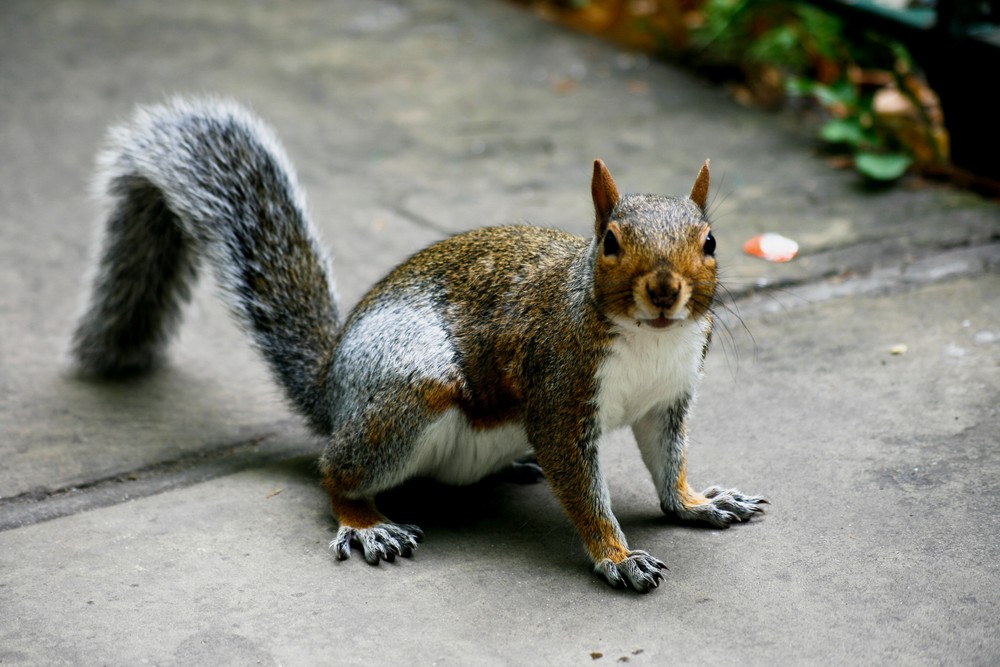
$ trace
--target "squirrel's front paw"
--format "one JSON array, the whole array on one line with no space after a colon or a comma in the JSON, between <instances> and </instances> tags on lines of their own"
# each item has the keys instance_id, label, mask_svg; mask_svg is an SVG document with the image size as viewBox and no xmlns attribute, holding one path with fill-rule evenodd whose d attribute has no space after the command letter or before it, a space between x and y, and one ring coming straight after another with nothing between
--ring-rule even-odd
<instances>
[{"instance_id":1,"label":"squirrel's front paw","mask_svg":"<svg viewBox=\"0 0 1000 667\"><path fill-rule=\"evenodd\" d=\"M630 588L641 593L646 593L658 586L663 577L661 570L667 569L665 564L643 550L628 551L628 556L620 562L616 563L610 559L605 559L595 565L595 572L604 579L612 586L618 588Z\"/></svg>"},{"instance_id":2,"label":"squirrel's front paw","mask_svg":"<svg viewBox=\"0 0 1000 667\"><path fill-rule=\"evenodd\" d=\"M676 514L684 520L705 522L720 528L727 528L734 523L746 521L756 514L764 512L763 504L768 504L768 500L761 496L752 496L746 495L734 489L724 489L716 485L703 491L701 495L705 498L704 502L686 505L680 510L664 507L664 512Z\"/></svg>"},{"instance_id":3,"label":"squirrel's front paw","mask_svg":"<svg viewBox=\"0 0 1000 667\"><path fill-rule=\"evenodd\" d=\"M335 538L328 547L333 549L338 559L343 560L350 558L352 545L361 549L367 562L372 565L378 565L381 560L393 562L396 556L410 557L419 542L423 541L423 532L419 527L408 524L399 524L383 522L368 528L357 528L349 526L341 526Z\"/></svg>"}]
</instances>

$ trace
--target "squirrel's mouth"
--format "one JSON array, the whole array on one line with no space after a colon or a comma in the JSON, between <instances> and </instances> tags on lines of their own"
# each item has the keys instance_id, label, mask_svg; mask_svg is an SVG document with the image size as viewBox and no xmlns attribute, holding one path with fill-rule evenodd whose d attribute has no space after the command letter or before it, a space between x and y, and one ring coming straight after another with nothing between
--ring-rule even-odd
<instances>
[{"instance_id":1,"label":"squirrel's mouth","mask_svg":"<svg viewBox=\"0 0 1000 667\"><path fill-rule=\"evenodd\" d=\"M640 326L648 326L657 329L664 329L680 321L681 320L672 319L661 315L654 319L641 319L637 321Z\"/></svg>"}]
</instances>

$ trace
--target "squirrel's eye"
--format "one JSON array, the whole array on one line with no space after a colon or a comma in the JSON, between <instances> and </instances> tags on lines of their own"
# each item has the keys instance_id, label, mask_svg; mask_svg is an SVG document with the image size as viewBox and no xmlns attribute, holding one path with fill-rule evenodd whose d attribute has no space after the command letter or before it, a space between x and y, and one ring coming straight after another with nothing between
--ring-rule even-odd
<instances>
[{"instance_id":1,"label":"squirrel's eye","mask_svg":"<svg viewBox=\"0 0 1000 667\"><path fill-rule=\"evenodd\" d=\"M714 256L716 248L716 241L714 237L711 232L707 236L704 243L703 250L705 255L710 256Z\"/></svg>"},{"instance_id":2,"label":"squirrel's eye","mask_svg":"<svg viewBox=\"0 0 1000 667\"><path fill-rule=\"evenodd\" d=\"M603 243L603 252L605 256L616 256L620 254L621 250L618 240L613 231L608 230L605 235Z\"/></svg>"}]
</instances>

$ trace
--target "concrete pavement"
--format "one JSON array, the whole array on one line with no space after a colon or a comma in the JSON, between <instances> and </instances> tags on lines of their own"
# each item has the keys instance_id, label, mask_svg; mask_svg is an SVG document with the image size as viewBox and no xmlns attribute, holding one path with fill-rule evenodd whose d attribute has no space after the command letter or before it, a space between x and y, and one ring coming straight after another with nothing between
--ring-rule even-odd
<instances>
[{"instance_id":1,"label":"concrete pavement","mask_svg":"<svg viewBox=\"0 0 1000 667\"><path fill-rule=\"evenodd\" d=\"M791 116L747 110L688 73L554 27L501 2L464 3L453 0L127 3L9 0L0 9L0 377L0 664L651 664L994 664L1000 660L1000 525L1000 209L973 195L943 187L867 192L850 173L831 170L808 151L810 129ZM588 233L590 160L602 156L624 190L686 193L703 158L713 158L714 219L731 311L713 349L691 431L692 481L764 493L773 501L767 516L725 532L665 521L630 435L617 433L602 450L616 511L632 545L660 556L671 568L662 587L647 597L614 592L592 576L578 539L545 485L517 486L492 482L461 490L415 483L386 499L391 517L421 524L428 537L413 559L371 569L358 558L338 564L325 548L334 528L311 462L318 445L285 407L261 365L204 284L196 296L165 371L130 383L86 383L66 375L63 354L81 302L100 209L86 196L92 161L106 126L139 104L175 92L220 94L250 103L275 126L298 170L317 225L333 252L339 292L348 305L401 258L446 234L487 224L527 221ZM779 231L801 242L801 257L788 265L767 264L740 254L742 240L762 231Z\"/></svg>"}]
</instances>

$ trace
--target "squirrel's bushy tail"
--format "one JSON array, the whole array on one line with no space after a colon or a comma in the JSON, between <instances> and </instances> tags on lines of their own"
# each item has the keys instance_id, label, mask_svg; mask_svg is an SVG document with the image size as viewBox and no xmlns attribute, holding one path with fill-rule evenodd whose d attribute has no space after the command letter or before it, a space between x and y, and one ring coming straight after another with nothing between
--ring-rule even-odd
<instances>
[{"instance_id":1,"label":"squirrel's bushy tail","mask_svg":"<svg viewBox=\"0 0 1000 667\"><path fill-rule=\"evenodd\" d=\"M319 430L327 428L329 408L325 403L324 378L338 332L339 316L328 260L318 242L289 161L271 129L237 104L205 100L174 100L165 105L140 108L129 122L111 131L109 146L101 156L102 178L99 186L112 200L90 302L75 334L72 351L82 371L102 375L125 375L144 371L157 364L179 323L181 306L188 300L201 257L207 257L228 305L252 338L298 410Z\"/></svg>"}]
</instances>

